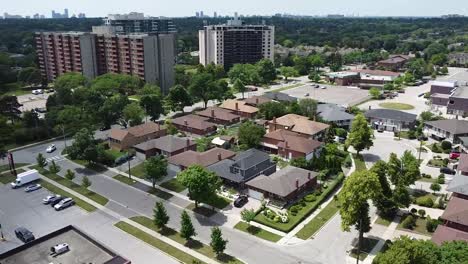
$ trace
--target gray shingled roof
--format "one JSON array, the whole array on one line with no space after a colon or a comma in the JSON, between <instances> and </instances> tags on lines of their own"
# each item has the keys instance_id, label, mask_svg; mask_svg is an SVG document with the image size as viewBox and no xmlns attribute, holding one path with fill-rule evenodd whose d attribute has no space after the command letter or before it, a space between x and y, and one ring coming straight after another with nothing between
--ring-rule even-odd
<instances>
[{"instance_id":1,"label":"gray shingled roof","mask_svg":"<svg viewBox=\"0 0 468 264\"><path fill-rule=\"evenodd\" d=\"M159 138L147 141L134 146L134 148L146 151L146 150L155 149L159 149L168 152L173 152L184 148L187 147L187 140L189 140L189 146L191 146L197 144L193 141L192 141L187 138L181 138L171 135L166 135L166 136Z\"/></svg>"},{"instance_id":2,"label":"gray shingled roof","mask_svg":"<svg viewBox=\"0 0 468 264\"><path fill-rule=\"evenodd\" d=\"M279 92L268 92L263 95L263 96L276 101L291 102L297 102L297 98L291 96L287 94Z\"/></svg>"},{"instance_id":3,"label":"gray shingled roof","mask_svg":"<svg viewBox=\"0 0 468 264\"><path fill-rule=\"evenodd\" d=\"M310 181L314 178L317 177L318 173L295 167L291 166L288 166L268 176L261 175L251 180L246 183L248 185L267 192L275 194L281 197L286 197L297 189L296 184L300 187L304 185Z\"/></svg>"},{"instance_id":4,"label":"gray shingled roof","mask_svg":"<svg viewBox=\"0 0 468 264\"><path fill-rule=\"evenodd\" d=\"M460 175L462 174L457 174L449 184L447 188L447 192L448 191L465 195L468 195L468 176Z\"/></svg>"},{"instance_id":5,"label":"gray shingled roof","mask_svg":"<svg viewBox=\"0 0 468 264\"><path fill-rule=\"evenodd\" d=\"M442 130L450 132L452 134L463 134L468 133L468 121L464 120L450 119L446 119L448 120L427 121L426 124L436 128L442 129Z\"/></svg>"},{"instance_id":6,"label":"gray shingled roof","mask_svg":"<svg viewBox=\"0 0 468 264\"><path fill-rule=\"evenodd\" d=\"M353 120L355 116L346 112L344 107L336 105L337 104L319 104L317 107L317 111L322 119L329 122L348 120Z\"/></svg>"},{"instance_id":7,"label":"gray shingled roof","mask_svg":"<svg viewBox=\"0 0 468 264\"><path fill-rule=\"evenodd\" d=\"M400 121L409 122L413 122L417 119L417 115L408 113L401 111L389 109L372 109L365 112L365 116L369 118L373 118L390 119Z\"/></svg>"}]
</instances>

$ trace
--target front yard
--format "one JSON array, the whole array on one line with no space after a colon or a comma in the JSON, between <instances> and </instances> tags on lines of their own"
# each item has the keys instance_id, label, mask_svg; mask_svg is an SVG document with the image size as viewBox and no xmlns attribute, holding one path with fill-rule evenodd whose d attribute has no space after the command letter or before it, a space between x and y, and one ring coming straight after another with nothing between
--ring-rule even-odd
<instances>
[{"instance_id":1,"label":"front yard","mask_svg":"<svg viewBox=\"0 0 468 264\"><path fill-rule=\"evenodd\" d=\"M243 222L239 222L233 227L236 229L250 234L260 238L268 241L275 242L279 241L282 237L278 235L262 229L258 227L250 225L247 223Z\"/></svg>"},{"instance_id":2,"label":"front yard","mask_svg":"<svg viewBox=\"0 0 468 264\"><path fill-rule=\"evenodd\" d=\"M146 174L145 172L144 165L143 163L142 163L130 169L130 173L131 175L139 178L144 179ZM128 174L129 174L129 171L125 172Z\"/></svg>"},{"instance_id":3,"label":"front yard","mask_svg":"<svg viewBox=\"0 0 468 264\"><path fill-rule=\"evenodd\" d=\"M181 184L177 179L178 178L172 178L171 180L161 183L160 186L166 189L179 193L185 190L187 188Z\"/></svg>"},{"instance_id":4,"label":"front yard","mask_svg":"<svg viewBox=\"0 0 468 264\"><path fill-rule=\"evenodd\" d=\"M405 228L404 225L404 220L411 215L407 215L401 218L401 222L398 224L397 229L413 232L428 236L432 236L433 233L429 232L426 227L427 222L427 218L423 218L414 216L412 216L415 220L414 225L410 228Z\"/></svg>"},{"instance_id":5,"label":"front yard","mask_svg":"<svg viewBox=\"0 0 468 264\"><path fill-rule=\"evenodd\" d=\"M303 227L296 235L297 237L305 240L310 238L328 222L339 210L339 205L338 203L334 198L326 207L321 210L319 214Z\"/></svg>"}]
</instances>

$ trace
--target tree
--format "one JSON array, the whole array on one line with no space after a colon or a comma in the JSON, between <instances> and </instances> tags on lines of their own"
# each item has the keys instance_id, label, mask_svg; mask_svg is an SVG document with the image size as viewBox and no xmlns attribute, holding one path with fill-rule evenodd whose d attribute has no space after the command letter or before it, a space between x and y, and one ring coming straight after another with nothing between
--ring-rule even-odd
<instances>
[{"instance_id":1,"label":"tree","mask_svg":"<svg viewBox=\"0 0 468 264\"><path fill-rule=\"evenodd\" d=\"M278 102L272 101L260 105L259 107L259 111L260 113L265 119L270 120L276 117L284 116L287 112L287 110L285 105L286 104Z\"/></svg>"},{"instance_id":2,"label":"tree","mask_svg":"<svg viewBox=\"0 0 468 264\"><path fill-rule=\"evenodd\" d=\"M351 125L351 129L348 135L346 142L346 146L352 146L357 152L358 155L361 150L368 149L373 145L372 139L373 135L373 130L369 126L367 121L363 114L359 113L356 116Z\"/></svg>"},{"instance_id":3,"label":"tree","mask_svg":"<svg viewBox=\"0 0 468 264\"><path fill-rule=\"evenodd\" d=\"M291 77L298 76L299 74L294 67L292 67L284 66L280 68L280 72L283 76L285 79L285 81L288 81L288 78Z\"/></svg>"},{"instance_id":4,"label":"tree","mask_svg":"<svg viewBox=\"0 0 468 264\"><path fill-rule=\"evenodd\" d=\"M364 232L370 231L370 226L369 207L368 200L375 200L380 195L382 191L378 177L375 173L365 170L355 172L345 180L342 190L338 195L338 201L340 205L340 213L342 221L341 226L343 230L349 232L350 230L350 226L354 225L359 232L358 253L358 260L359 258L361 244Z\"/></svg>"},{"instance_id":5,"label":"tree","mask_svg":"<svg viewBox=\"0 0 468 264\"><path fill-rule=\"evenodd\" d=\"M251 148L255 147L259 145L262 139L265 134L265 130L263 127L256 125L256 124L249 120L241 124L238 131L238 136L240 144L245 148Z\"/></svg>"},{"instance_id":6,"label":"tree","mask_svg":"<svg viewBox=\"0 0 468 264\"><path fill-rule=\"evenodd\" d=\"M419 209L418 212L418 213L421 218L425 218L424 217L426 213L427 212L423 209Z\"/></svg>"},{"instance_id":7,"label":"tree","mask_svg":"<svg viewBox=\"0 0 468 264\"><path fill-rule=\"evenodd\" d=\"M156 202L155 205L154 210L153 208L154 216L153 223L160 229L164 228L168 222L169 221L169 217L167 214L167 212L162 202Z\"/></svg>"},{"instance_id":8,"label":"tree","mask_svg":"<svg viewBox=\"0 0 468 264\"><path fill-rule=\"evenodd\" d=\"M140 106L137 102L132 102L125 106L123 110L123 118L124 126L135 126L141 124L144 116L145 112Z\"/></svg>"},{"instance_id":9,"label":"tree","mask_svg":"<svg viewBox=\"0 0 468 264\"><path fill-rule=\"evenodd\" d=\"M169 108L170 110L175 112L177 111L181 111L183 112L184 107L192 105L192 100L187 90L181 85L176 85L170 89L168 94L166 97L166 104Z\"/></svg>"},{"instance_id":10,"label":"tree","mask_svg":"<svg viewBox=\"0 0 468 264\"><path fill-rule=\"evenodd\" d=\"M162 102L163 101L161 95L159 87L156 86L146 85L145 86L139 94L141 95L140 102L140 106L145 110L146 114L150 116L150 120L154 121L158 119L159 119L160 115L164 114L164 110Z\"/></svg>"},{"instance_id":11,"label":"tree","mask_svg":"<svg viewBox=\"0 0 468 264\"><path fill-rule=\"evenodd\" d=\"M252 209L246 209L244 208L241 212L241 216L242 220L250 224L251 220L252 222L256 216L256 214L254 210Z\"/></svg>"},{"instance_id":12,"label":"tree","mask_svg":"<svg viewBox=\"0 0 468 264\"><path fill-rule=\"evenodd\" d=\"M254 85L259 83L260 82L260 78L257 67L255 65L249 64L234 64L229 71L228 75L229 77L232 81L239 80L245 85L249 85L252 84Z\"/></svg>"},{"instance_id":13,"label":"tree","mask_svg":"<svg viewBox=\"0 0 468 264\"><path fill-rule=\"evenodd\" d=\"M244 94L247 90L247 89L240 79L236 79L234 82L233 87L235 91L242 93L242 99L244 99Z\"/></svg>"},{"instance_id":14,"label":"tree","mask_svg":"<svg viewBox=\"0 0 468 264\"><path fill-rule=\"evenodd\" d=\"M54 160L52 160L51 165L49 167L49 171L54 174L58 173L61 169L61 167L56 164Z\"/></svg>"},{"instance_id":15,"label":"tree","mask_svg":"<svg viewBox=\"0 0 468 264\"><path fill-rule=\"evenodd\" d=\"M181 215L181 228L180 233L181 237L185 239L186 241L190 241L192 237L197 235L197 234L194 228L190 217L186 211L184 210Z\"/></svg>"},{"instance_id":16,"label":"tree","mask_svg":"<svg viewBox=\"0 0 468 264\"><path fill-rule=\"evenodd\" d=\"M41 83L42 79L41 74L38 68L32 67L28 67L21 69L18 73L18 75L17 80L22 83L28 85L36 85Z\"/></svg>"},{"instance_id":17,"label":"tree","mask_svg":"<svg viewBox=\"0 0 468 264\"><path fill-rule=\"evenodd\" d=\"M67 153L68 153L70 158L73 159L83 159L86 150L87 148L89 152L90 147L91 148L96 146L93 132L85 128L83 128L75 134L73 138L73 142L72 146L70 146Z\"/></svg>"},{"instance_id":18,"label":"tree","mask_svg":"<svg viewBox=\"0 0 468 264\"><path fill-rule=\"evenodd\" d=\"M223 253L226 248L226 247L228 240L224 240L222 236L222 233L219 227L213 227L211 230L211 240L210 245L218 257Z\"/></svg>"},{"instance_id":19,"label":"tree","mask_svg":"<svg viewBox=\"0 0 468 264\"><path fill-rule=\"evenodd\" d=\"M396 205L393 201L392 190L388 181L387 174L387 164L382 160L378 160L373 166L370 170L371 172L375 173L378 177L382 191L380 195L376 198L375 203L380 215L387 217L391 217L395 214L396 210Z\"/></svg>"},{"instance_id":20,"label":"tree","mask_svg":"<svg viewBox=\"0 0 468 264\"><path fill-rule=\"evenodd\" d=\"M272 61L268 59L263 59L258 62L255 64L261 82L264 84L268 84L276 80L277 76L276 69Z\"/></svg>"},{"instance_id":21,"label":"tree","mask_svg":"<svg viewBox=\"0 0 468 264\"><path fill-rule=\"evenodd\" d=\"M320 82L321 78L319 74L317 72L313 71L311 71L308 76L308 78L309 80L317 83Z\"/></svg>"},{"instance_id":22,"label":"tree","mask_svg":"<svg viewBox=\"0 0 468 264\"><path fill-rule=\"evenodd\" d=\"M430 186L430 188L434 193L434 194L439 191L441 190L441 188L440 184L436 183L432 183Z\"/></svg>"},{"instance_id":23,"label":"tree","mask_svg":"<svg viewBox=\"0 0 468 264\"><path fill-rule=\"evenodd\" d=\"M86 176L85 175L82 179L82 184L81 182L82 187L85 187L83 188L88 189L92 184L91 180Z\"/></svg>"},{"instance_id":24,"label":"tree","mask_svg":"<svg viewBox=\"0 0 468 264\"><path fill-rule=\"evenodd\" d=\"M67 169L65 176L65 178L71 181L75 178L75 173L69 169Z\"/></svg>"},{"instance_id":25,"label":"tree","mask_svg":"<svg viewBox=\"0 0 468 264\"><path fill-rule=\"evenodd\" d=\"M449 72L447 66L443 66L441 70L441 73L445 75L447 75Z\"/></svg>"},{"instance_id":26,"label":"tree","mask_svg":"<svg viewBox=\"0 0 468 264\"><path fill-rule=\"evenodd\" d=\"M37 163L40 168L44 168L47 164L47 162L45 158L42 153L39 153L36 158Z\"/></svg>"},{"instance_id":27,"label":"tree","mask_svg":"<svg viewBox=\"0 0 468 264\"><path fill-rule=\"evenodd\" d=\"M388 163L388 174L391 181L395 186L408 186L412 184L419 178L420 174L419 166L419 162L415 156L409 151L405 151L400 160L395 153L391 153Z\"/></svg>"},{"instance_id":28,"label":"tree","mask_svg":"<svg viewBox=\"0 0 468 264\"><path fill-rule=\"evenodd\" d=\"M101 121L105 127L109 127L113 124L117 122L121 117L122 119L123 110L129 102L128 97L124 95L118 94L109 97L105 99L104 103L100 106L98 111Z\"/></svg>"},{"instance_id":29,"label":"tree","mask_svg":"<svg viewBox=\"0 0 468 264\"><path fill-rule=\"evenodd\" d=\"M98 158L98 154L97 145L94 144L87 147L83 152L81 156L83 160L87 161L88 164L91 164L97 162Z\"/></svg>"},{"instance_id":30,"label":"tree","mask_svg":"<svg viewBox=\"0 0 468 264\"><path fill-rule=\"evenodd\" d=\"M440 250L434 243L429 240L414 240L406 236L402 236L392 243L388 250L382 253L378 253L378 254L372 263L379 264L391 264L396 263L421 264L452 263L445 260L443 262L439 262L442 260L439 252ZM464 250L468 249L466 245Z\"/></svg>"},{"instance_id":31,"label":"tree","mask_svg":"<svg viewBox=\"0 0 468 264\"><path fill-rule=\"evenodd\" d=\"M370 96L374 99L380 99L381 95L381 93L379 89L374 87L372 87L369 91Z\"/></svg>"},{"instance_id":32,"label":"tree","mask_svg":"<svg viewBox=\"0 0 468 264\"><path fill-rule=\"evenodd\" d=\"M306 98L299 101L299 108L303 116L305 116L311 119L316 119L317 111L317 101L309 98Z\"/></svg>"},{"instance_id":33,"label":"tree","mask_svg":"<svg viewBox=\"0 0 468 264\"><path fill-rule=\"evenodd\" d=\"M188 89L190 96L194 99L198 100L202 100L204 104L204 108L206 108L209 100L213 99L213 91L215 88L215 84L213 78L210 74L206 73L198 73L193 76L191 84Z\"/></svg>"},{"instance_id":34,"label":"tree","mask_svg":"<svg viewBox=\"0 0 468 264\"><path fill-rule=\"evenodd\" d=\"M217 197L216 191L220 188L221 182L218 176L213 172L209 171L203 167L199 165L192 165L180 173L177 177L181 184L185 186L188 190L188 195L190 199L195 201L195 207L198 207L198 203L201 202L209 203L210 202Z\"/></svg>"},{"instance_id":35,"label":"tree","mask_svg":"<svg viewBox=\"0 0 468 264\"><path fill-rule=\"evenodd\" d=\"M146 179L151 180L153 188L155 188L156 182L167 175L167 161L164 156L160 155L156 155L156 156L151 157L144 162L144 169L146 173Z\"/></svg>"}]
</instances>

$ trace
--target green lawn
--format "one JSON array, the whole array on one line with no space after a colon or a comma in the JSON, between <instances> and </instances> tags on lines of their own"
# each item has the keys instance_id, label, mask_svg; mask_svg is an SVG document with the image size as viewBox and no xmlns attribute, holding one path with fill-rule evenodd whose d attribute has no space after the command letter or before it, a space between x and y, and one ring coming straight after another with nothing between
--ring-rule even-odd
<instances>
[{"instance_id":1,"label":"green lawn","mask_svg":"<svg viewBox=\"0 0 468 264\"><path fill-rule=\"evenodd\" d=\"M181 184L177 179L178 178L174 178L170 180L162 183L162 184L159 185L162 187L168 189L175 192L179 193L186 189L186 187Z\"/></svg>"},{"instance_id":2,"label":"green lawn","mask_svg":"<svg viewBox=\"0 0 468 264\"><path fill-rule=\"evenodd\" d=\"M301 83L297 83L299 84L295 84L287 86L286 86L269 91L271 92L279 92L290 89L296 88L305 85Z\"/></svg>"},{"instance_id":3,"label":"green lawn","mask_svg":"<svg viewBox=\"0 0 468 264\"><path fill-rule=\"evenodd\" d=\"M56 174L52 173L45 169L43 169L37 166L34 166L41 174L50 179L81 194L94 201L104 206L108 203L109 200L105 197L96 193L77 184Z\"/></svg>"},{"instance_id":4,"label":"green lawn","mask_svg":"<svg viewBox=\"0 0 468 264\"><path fill-rule=\"evenodd\" d=\"M365 259L372 250L377 244L379 241L380 240L369 238L364 238L361 246L361 250L359 256L359 258L361 261ZM351 250L350 256L356 259L357 257L357 246Z\"/></svg>"},{"instance_id":5,"label":"green lawn","mask_svg":"<svg viewBox=\"0 0 468 264\"><path fill-rule=\"evenodd\" d=\"M144 179L146 174L145 171L144 167L144 163L142 163L130 169L132 177L133 176L135 176L139 178ZM127 174L129 173L127 170Z\"/></svg>"},{"instance_id":6,"label":"green lawn","mask_svg":"<svg viewBox=\"0 0 468 264\"><path fill-rule=\"evenodd\" d=\"M8 164L4 165L0 165L0 173L7 171L10 169ZM25 166L30 164L28 163L15 163L15 168L19 168Z\"/></svg>"},{"instance_id":7,"label":"green lawn","mask_svg":"<svg viewBox=\"0 0 468 264\"><path fill-rule=\"evenodd\" d=\"M339 211L337 200L336 202L334 198L326 207L321 210L319 214L315 217L300 230L296 235L297 237L305 240L311 237L324 225Z\"/></svg>"},{"instance_id":8,"label":"green lawn","mask_svg":"<svg viewBox=\"0 0 468 264\"><path fill-rule=\"evenodd\" d=\"M126 152L121 152L117 150L112 149L108 149L104 151L106 152L112 156L114 160L115 160L120 157L126 155Z\"/></svg>"},{"instance_id":9,"label":"green lawn","mask_svg":"<svg viewBox=\"0 0 468 264\"><path fill-rule=\"evenodd\" d=\"M116 227L129 234L150 245L160 250L177 259L183 263L205 263L187 253L172 246L149 234L125 222L122 221L115 224Z\"/></svg>"},{"instance_id":10,"label":"green lawn","mask_svg":"<svg viewBox=\"0 0 468 264\"><path fill-rule=\"evenodd\" d=\"M162 199L167 200L173 197L173 195L169 193L163 191L157 188L152 188L147 192L154 195Z\"/></svg>"},{"instance_id":11,"label":"green lawn","mask_svg":"<svg viewBox=\"0 0 468 264\"><path fill-rule=\"evenodd\" d=\"M128 176L120 175L120 174L113 177L113 178L119 181L129 185L133 185L133 184L137 183L137 181L129 178Z\"/></svg>"},{"instance_id":12,"label":"green lawn","mask_svg":"<svg viewBox=\"0 0 468 264\"><path fill-rule=\"evenodd\" d=\"M238 222L234 227L234 228L247 233L268 241L275 242L279 241L282 237L283 236L278 235L262 229L258 227L250 225L244 222Z\"/></svg>"},{"instance_id":13,"label":"green lawn","mask_svg":"<svg viewBox=\"0 0 468 264\"><path fill-rule=\"evenodd\" d=\"M71 161L87 168L88 169L93 170L97 172L102 172L107 170L108 169L104 166L100 164L94 163L91 164L84 160L74 159L70 159L69 156L66 156L67 159Z\"/></svg>"},{"instance_id":14,"label":"green lawn","mask_svg":"<svg viewBox=\"0 0 468 264\"><path fill-rule=\"evenodd\" d=\"M231 202L230 200L221 196L217 195L217 199L216 197L214 200L207 203L208 205L213 206L219 209L222 209L229 205Z\"/></svg>"},{"instance_id":15,"label":"green lawn","mask_svg":"<svg viewBox=\"0 0 468 264\"><path fill-rule=\"evenodd\" d=\"M409 104L399 103L391 102L387 102L385 103L380 103L379 106L383 108L397 110L410 110L414 109L414 106Z\"/></svg>"},{"instance_id":16,"label":"green lawn","mask_svg":"<svg viewBox=\"0 0 468 264\"><path fill-rule=\"evenodd\" d=\"M167 227L161 230L156 226L150 218L142 216L131 217L130 219L154 231L159 233L164 236L169 238L174 241L178 243L186 246L212 259L214 259L222 263L243 263L232 256L226 255L222 256L218 259L215 254L212 250L211 247L196 240L193 240L188 243L184 238L180 236L180 233L173 229Z\"/></svg>"},{"instance_id":17,"label":"green lawn","mask_svg":"<svg viewBox=\"0 0 468 264\"><path fill-rule=\"evenodd\" d=\"M447 166L447 162L442 159L431 159L430 161L429 159L428 165L440 168L441 167L445 167Z\"/></svg>"},{"instance_id":18,"label":"green lawn","mask_svg":"<svg viewBox=\"0 0 468 264\"><path fill-rule=\"evenodd\" d=\"M90 204L67 192L60 188L50 183L43 180L40 181L41 186L49 190L50 192L61 195L61 196L73 198L73 201L74 199L76 205L89 212L94 212L97 208Z\"/></svg>"},{"instance_id":19,"label":"green lawn","mask_svg":"<svg viewBox=\"0 0 468 264\"><path fill-rule=\"evenodd\" d=\"M414 216L416 219L416 223L414 228L412 229L407 229L403 228L402 223L404 220L408 215L402 217L400 222L397 227L397 229L403 230L406 231L410 231L418 233L424 235L428 236L432 236L433 233L427 231L426 226L426 219L428 218L423 218Z\"/></svg>"},{"instance_id":20,"label":"green lawn","mask_svg":"<svg viewBox=\"0 0 468 264\"><path fill-rule=\"evenodd\" d=\"M376 221L375 223L381 225L385 226L389 226L392 223L393 219L385 218L383 218L379 216Z\"/></svg>"},{"instance_id":21,"label":"green lawn","mask_svg":"<svg viewBox=\"0 0 468 264\"><path fill-rule=\"evenodd\" d=\"M12 182L16 180L16 176L15 176L9 172L7 173L0 174L0 183L5 184L7 184Z\"/></svg>"},{"instance_id":22,"label":"green lawn","mask_svg":"<svg viewBox=\"0 0 468 264\"><path fill-rule=\"evenodd\" d=\"M367 168L362 156L363 155L359 155L359 156L355 154L353 154L353 156L355 163L356 167L356 171L366 170Z\"/></svg>"}]
</instances>

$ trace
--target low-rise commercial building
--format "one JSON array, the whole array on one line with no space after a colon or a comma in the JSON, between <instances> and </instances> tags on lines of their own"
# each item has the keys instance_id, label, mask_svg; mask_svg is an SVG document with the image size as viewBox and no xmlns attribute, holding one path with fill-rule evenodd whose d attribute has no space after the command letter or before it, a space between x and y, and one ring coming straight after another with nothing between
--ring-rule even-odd
<instances>
[{"instance_id":1,"label":"low-rise commercial building","mask_svg":"<svg viewBox=\"0 0 468 264\"><path fill-rule=\"evenodd\" d=\"M461 142L459 138L468 136L468 121L464 120L450 119L445 120L429 121L424 124L423 132L427 135L438 140L446 140L452 142L453 144L457 144Z\"/></svg>"},{"instance_id":2,"label":"low-rise commercial building","mask_svg":"<svg viewBox=\"0 0 468 264\"><path fill-rule=\"evenodd\" d=\"M360 69L358 70L353 70L338 72L327 73L327 79L332 82L334 82L338 85L347 86L356 86L362 88L372 88L370 87L382 88L386 83L390 83L394 81L398 77L402 74L397 72L378 70Z\"/></svg>"},{"instance_id":3,"label":"low-rise commercial building","mask_svg":"<svg viewBox=\"0 0 468 264\"><path fill-rule=\"evenodd\" d=\"M374 129L382 129L386 131L398 132L401 131L407 131L412 129L416 126L417 115L408 113L401 111L389 109L373 109L365 112L366 117L369 121Z\"/></svg>"},{"instance_id":4,"label":"low-rise commercial building","mask_svg":"<svg viewBox=\"0 0 468 264\"><path fill-rule=\"evenodd\" d=\"M394 71L399 71L403 69L405 65L411 58L409 55L395 54L397 55L390 55L388 59L382 60L377 62L377 66L381 67L387 70Z\"/></svg>"}]
</instances>

